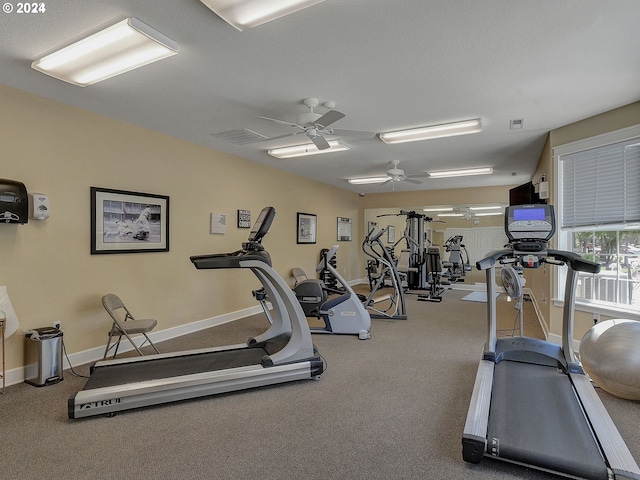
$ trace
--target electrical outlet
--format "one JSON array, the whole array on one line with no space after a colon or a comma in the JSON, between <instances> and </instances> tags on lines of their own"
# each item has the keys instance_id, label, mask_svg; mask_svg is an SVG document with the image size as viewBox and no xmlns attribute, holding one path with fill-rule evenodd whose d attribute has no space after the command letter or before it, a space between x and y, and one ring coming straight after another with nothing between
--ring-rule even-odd
<instances>
[{"instance_id":1,"label":"electrical outlet","mask_svg":"<svg viewBox=\"0 0 640 480\"><path fill-rule=\"evenodd\" d=\"M61 322L59 321L55 321L57 322L53 322L53 327L59 329L61 329Z\"/></svg>"}]
</instances>

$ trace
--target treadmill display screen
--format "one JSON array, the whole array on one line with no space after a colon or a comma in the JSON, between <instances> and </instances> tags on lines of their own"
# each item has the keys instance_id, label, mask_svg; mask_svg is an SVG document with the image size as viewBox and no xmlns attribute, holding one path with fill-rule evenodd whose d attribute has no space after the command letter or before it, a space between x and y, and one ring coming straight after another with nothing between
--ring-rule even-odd
<instances>
[{"instance_id":1,"label":"treadmill display screen","mask_svg":"<svg viewBox=\"0 0 640 480\"><path fill-rule=\"evenodd\" d=\"M534 221L536 220L541 221L545 220L545 208L536 208L522 209L514 208L513 215L514 221Z\"/></svg>"},{"instance_id":2,"label":"treadmill display screen","mask_svg":"<svg viewBox=\"0 0 640 480\"><path fill-rule=\"evenodd\" d=\"M553 206L545 204L530 204L528 205L508 206L505 212L505 232L510 241L515 241L520 242L519 248L523 247L522 241L534 241L538 247L543 242L548 242L552 237L555 232L555 218Z\"/></svg>"},{"instance_id":3,"label":"treadmill display screen","mask_svg":"<svg viewBox=\"0 0 640 480\"><path fill-rule=\"evenodd\" d=\"M269 229L275 215L275 209L272 207L265 207L260 213L251 230L248 240L251 241L259 241L265 236Z\"/></svg>"}]
</instances>

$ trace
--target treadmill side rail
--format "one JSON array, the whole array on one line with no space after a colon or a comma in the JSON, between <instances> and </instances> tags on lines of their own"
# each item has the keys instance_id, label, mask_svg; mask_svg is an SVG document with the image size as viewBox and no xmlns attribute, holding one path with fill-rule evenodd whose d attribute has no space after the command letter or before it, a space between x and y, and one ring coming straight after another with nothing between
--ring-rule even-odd
<instances>
[{"instance_id":1,"label":"treadmill side rail","mask_svg":"<svg viewBox=\"0 0 640 480\"><path fill-rule=\"evenodd\" d=\"M570 373L570 377L575 389L602 449L606 459L616 479L629 479L640 480L640 470L629 450L595 390L586 375Z\"/></svg>"},{"instance_id":2,"label":"treadmill side rail","mask_svg":"<svg viewBox=\"0 0 640 480\"><path fill-rule=\"evenodd\" d=\"M464 428L462 443L463 445L463 459L468 462L479 464L483 456L487 451L487 431L495 362L488 360L481 360L479 364L469 408Z\"/></svg>"},{"instance_id":3,"label":"treadmill side rail","mask_svg":"<svg viewBox=\"0 0 640 480\"><path fill-rule=\"evenodd\" d=\"M240 390L299 380L311 379L319 375L316 362L300 362L291 364L266 368L256 365L156 380L130 384L122 386L106 387L79 391L68 400L68 417L74 419L98 415L107 415L126 410Z\"/></svg>"}]
</instances>

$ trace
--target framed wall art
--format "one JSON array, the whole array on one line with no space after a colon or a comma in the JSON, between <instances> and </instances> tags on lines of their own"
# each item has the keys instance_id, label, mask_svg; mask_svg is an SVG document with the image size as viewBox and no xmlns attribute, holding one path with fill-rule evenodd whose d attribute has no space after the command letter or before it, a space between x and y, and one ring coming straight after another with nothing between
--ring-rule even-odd
<instances>
[{"instance_id":1,"label":"framed wall art","mask_svg":"<svg viewBox=\"0 0 640 480\"><path fill-rule=\"evenodd\" d=\"M237 209L237 228L251 228L251 211L244 209Z\"/></svg>"},{"instance_id":2,"label":"framed wall art","mask_svg":"<svg viewBox=\"0 0 640 480\"><path fill-rule=\"evenodd\" d=\"M352 241L352 218L337 217L337 241Z\"/></svg>"},{"instance_id":3,"label":"framed wall art","mask_svg":"<svg viewBox=\"0 0 640 480\"><path fill-rule=\"evenodd\" d=\"M158 252L169 251L169 196L101 188L91 186L91 254Z\"/></svg>"},{"instance_id":4,"label":"framed wall art","mask_svg":"<svg viewBox=\"0 0 640 480\"><path fill-rule=\"evenodd\" d=\"M395 241L395 226L389 225L387 231L387 243L394 243Z\"/></svg>"},{"instance_id":5,"label":"framed wall art","mask_svg":"<svg viewBox=\"0 0 640 480\"><path fill-rule=\"evenodd\" d=\"M317 218L315 214L312 214L297 212L297 244L316 244L317 224Z\"/></svg>"}]
</instances>

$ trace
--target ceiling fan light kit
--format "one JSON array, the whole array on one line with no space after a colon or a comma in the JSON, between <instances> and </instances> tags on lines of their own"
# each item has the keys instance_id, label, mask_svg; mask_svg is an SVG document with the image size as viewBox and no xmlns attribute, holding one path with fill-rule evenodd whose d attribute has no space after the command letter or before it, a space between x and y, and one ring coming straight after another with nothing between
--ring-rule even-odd
<instances>
[{"instance_id":1,"label":"ceiling fan light kit","mask_svg":"<svg viewBox=\"0 0 640 480\"><path fill-rule=\"evenodd\" d=\"M349 150L349 146L340 140L328 140L329 148L319 150L314 143L298 145L270 149L266 152L271 156L282 159L292 158L311 155L312 155Z\"/></svg>"},{"instance_id":2,"label":"ceiling fan light kit","mask_svg":"<svg viewBox=\"0 0 640 480\"><path fill-rule=\"evenodd\" d=\"M225 21L240 31L248 29L293 13L297 11L322 2L323 0L202 0L200 1Z\"/></svg>"},{"instance_id":3,"label":"ceiling fan light kit","mask_svg":"<svg viewBox=\"0 0 640 480\"><path fill-rule=\"evenodd\" d=\"M53 77L78 86L87 86L151 63L178 53L178 45L174 41L132 16L109 27L32 62L32 68Z\"/></svg>"},{"instance_id":4,"label":"ceiling fan light kit","mask_svg":"<svg viewBox=\"0 0 640 480\"><path fill-rule=\"evenodd\" d=\"M468 176L489 174L493 173L493 167L484 167L482 168L476 168L444 171L430 172L428 174L429 178L444 178L451 177Z\"/></svg>"},{"instance_id":5,"label":"ceiling fan light kit","mask_svg":"<svg viewBox=\"0 0 640 480\"><path fill-rule=\"evenodd\" d=\"M421 127L410 129L387 132L379 134L379 138L387 144L393 144L417 141L454 136L477 133L482 131L482 122L480 118L457 122Z\"/></svg>"}]
</instances>

